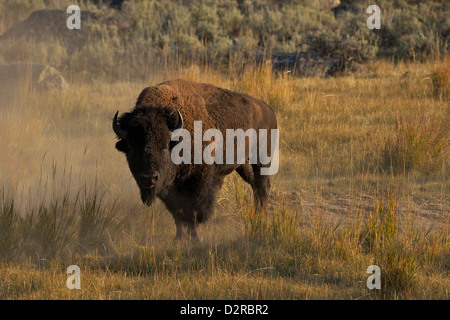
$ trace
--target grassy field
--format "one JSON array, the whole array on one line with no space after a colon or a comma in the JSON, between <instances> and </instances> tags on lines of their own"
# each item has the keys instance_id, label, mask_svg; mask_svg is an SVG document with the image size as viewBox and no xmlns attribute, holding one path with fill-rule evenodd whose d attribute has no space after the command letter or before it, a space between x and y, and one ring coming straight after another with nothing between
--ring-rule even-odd
<instances>
[{"instance_id":1,"label":"grassy field","mask_svg":"<svg viewBox=\"0 0 450 320\"><path fill-rule=\"evenodd\" d=\"M59 94L22 89L10 101L1 103L0 157L0 299L449 299L450 276L449 181L449 138L450 108L440 63L397 63L377 61L368 65L369 72L334 78L298 78L286 73L273 73L270 65L248 66L242 73L231 69L219 72L207 66L166 66L163 71L155 69L145 81L72 81L69 91ZM114 149L115 137L111 129L111 120L116 110L129 111L143 87L174 78L187 78L247 93L268 102L276 110L280 131L280 171L274 176L270 210L263 216L252 213L252 191L235 173L228 177L221 191L215 216L202 227L204 239L201 243L176 242L174 221L160 202L148 209L141 203L138 189L130 173L123 155ZM382 290L370 290L366 287L367 267L374 264L382 270ZM66 286L68 265L78 265L81 270L81 290L69 290Z\"/></svg>"}]
</instances>

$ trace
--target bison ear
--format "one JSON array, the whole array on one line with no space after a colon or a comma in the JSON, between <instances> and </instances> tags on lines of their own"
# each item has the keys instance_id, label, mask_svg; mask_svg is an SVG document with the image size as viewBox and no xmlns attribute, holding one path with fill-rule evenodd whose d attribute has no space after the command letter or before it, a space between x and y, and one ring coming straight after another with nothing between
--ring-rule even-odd
<instances>
[{"instance_id":1,"label":"bison ear","mask_svg":"<svg viewBox=\"0 0 450 320\"><path fill-rule=\"evenodd\" d=\"M121 140L116 143L116 149L124 153L128 153L129 151L128 144L126 140Z\"/></svg>"}]
</instances>

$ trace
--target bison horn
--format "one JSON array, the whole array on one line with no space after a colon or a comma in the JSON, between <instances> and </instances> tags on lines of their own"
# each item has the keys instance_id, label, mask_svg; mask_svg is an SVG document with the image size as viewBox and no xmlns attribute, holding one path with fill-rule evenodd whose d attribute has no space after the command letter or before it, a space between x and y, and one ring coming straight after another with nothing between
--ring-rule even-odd
<instances>
[{"instance_id":1,"label":"bison horn","mask_svg":"<svg viewBox=\"0 0 450 320\"><path fill-rule=\"evenodd\" d=\"M119 111L117 111L114 117L112 126L114 131L118 137L122 139L126 139L127 135L127 131L121 128L117 122L117 118L118 114Z\"/></svg>"},{"instance_id":2,"label":"bison horn","mask_svg":"<svg viewBox=\"0 0 450 320\"><path fill-rule=\"evenodd\" d=\"M171 132L174 132L175 130L182 129L183 127L183 118L181 114L177 108L177 113L179 117L179 119L178 123L175 128L171 129Z\"/></svg>"}]
</instances>

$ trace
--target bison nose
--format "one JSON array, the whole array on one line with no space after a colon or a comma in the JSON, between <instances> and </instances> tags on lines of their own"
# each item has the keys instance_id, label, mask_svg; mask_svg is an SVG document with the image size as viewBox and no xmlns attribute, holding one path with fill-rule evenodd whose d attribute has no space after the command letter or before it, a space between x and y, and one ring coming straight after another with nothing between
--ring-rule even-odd
<instances>
[{"instance_id":1,"label":"bison nose","mask_svg":"<svg viewBox=\"0 0 450 320\"><path fill-rule=\"evenodd\" d=\"M159 173L156 172L156 174L155 172L151 178L152 183L153 181L153 184L157 184L156 183L159 179Z\"/></svg>"},{"instance_id":2,"label":"bison nose","mask_svg":"<svg viewBox=\"0 0 450 320\"><path fill-rule=\"evenodd\" d=\"M140 176L142 183L143 186L147 188L153 188L159 179L159 173L157 172L152 172L154 173L149 173L141 174Z\"/></svg>"}]
</instances>

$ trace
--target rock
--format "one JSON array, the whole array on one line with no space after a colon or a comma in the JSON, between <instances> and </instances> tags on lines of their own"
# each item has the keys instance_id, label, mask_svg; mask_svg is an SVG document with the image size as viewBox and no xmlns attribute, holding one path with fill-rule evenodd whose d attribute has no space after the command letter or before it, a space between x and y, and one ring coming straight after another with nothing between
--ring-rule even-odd
<instances>
[{"instance_id":1,"label":"rock","mask_svg":"<svg viewBox=\"0 0 450 320\"><path fill-rule=\"evenodd\" d=\"M331 9L333 11L335 18L340 14L342 13L349 12L353 14L358 14L362 12L361 8L358 7L350 4L341 4Z\"/></svg>"},{"instance_id":2,"label":"rock","mask_svg":"<svg viewBox=\"0 0 450 320\"><path fill-rule=\"evenodd\" d=\"M297 75L302 76L324 76L332 64L333 62L325 55L318 54L309 52L302 52L298 53L290 53L272 54L273 69L281 71L288 71L292 72Z\"/></svg>"},{"instance_id":3,"label":"rock","mask_svg":"<svg viewBox=\"0 0 450 320\"><path fill-rule=\"evenodd\" d=\"M319 4L320 4L322 8L329 9L336 7L339 5L340 5L340 0L319 0Z\"/></svg>"},{"instance_id":4,"label":"rock","mask_svg":"<svg viewBox=\"0 0 450 320\"><path fill-rule=\"evenodd\" d=\"M347 75L353 73L367 73L368 71L361 63L357 62L352 59L349 59L345 60L341 60L333 61L326 73L325 75L328 76L334 76Z\"/></svg>"},{"instance_id":5,"label":"rock","mask_svg":"<svg viewBox=\"0 0 450 320\"><path fill-rule=\"evenodd\" d=\"M343 60L338 57L335 57L330 54L324 54L309 52L303 52L299 53L294 53L272 54L272 61L274 70L283 71L289 71L300 76L335 76L348 74L358 72L365 72L366 70L362 64L351 59Z\"/></svg>"},{"instance_id":6,"label":"rock","mask_svg":"<svg viewBox=\"0 0 450 320\"><path fill-rule=\"evenodd\" d=\"M25 21L15 24L0 36L0 42L4 40L21 40L41 42L44 41L57 41L62 44L67 48L68 53L72 53L83 46L88 41L98 36L98 25L107 28L117 28L118 36L122 39L126 37L131 31L131 27L129 23L123 16L120 11L114 11L117 13L111 16L100 13L81 10L81 29L68 29L66 23L71 14L67 14L66 10L58 9L44 9L42 10L34 11Z\"/></svg>"},{"instance_id":7,"label":"rock","mask_svg":"<svg viewBox=\"0 0 450 320\"><path fill-rule=\"evenodd\" d=\"M13 63L15 64L0 65L0 94L2 98L18 90L25 88L30 88L41 91L63 92L68 89L69 85L59 71L52 67L47 65L30 63Z\"/></svg>"},{"instance_id":8,"label":"rock","mask_svg":"<svg viewBox=\"0 0 450 320\"><path fill-rule=\"evenodd\" d=\"M123 5L126 0L91 0L92 3L99 7L107 7L119 10L122 10Z\"/></svg>"}]
</instances>

